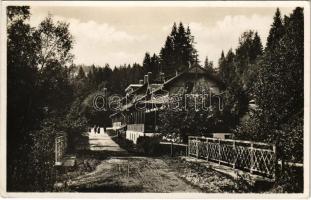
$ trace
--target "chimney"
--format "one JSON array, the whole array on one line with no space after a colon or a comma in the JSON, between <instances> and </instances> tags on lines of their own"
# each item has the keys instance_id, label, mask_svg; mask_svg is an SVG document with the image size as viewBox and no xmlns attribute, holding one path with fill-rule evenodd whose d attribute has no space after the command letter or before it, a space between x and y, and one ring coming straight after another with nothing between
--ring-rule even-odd
<instances>
[{"instance_id":1,"label":"chimney","mask_svg":"<svg viewBox=\"0 0 311 200\"><path fill-rule=\"evenodd\" d=\"M144 84L144 80L140 79L139 82L139 84Z\"/></svg>"},{"instance_id":2,"label":"chimney","mask_svg":"<svg viewBox=\"0 0 311 200\"><path fill-rule=\"evenodd\" d=\"M144 82L142 83L147 84L149 82L148 77L148 75L144 75Z\"/></svg>"},{"instance_id":3,"label":"chimney","mask_svg":"<svg viewBox=\"0 0 311 200\"><path fill-rule=\"evenodd\" d=\"M160 81L164 83L165 81L165 74L162 72L160 72Z\"/></svg>"},{"instance_id":4,"label":"chimney","mask_svg":"<svg viewBox=\"0 0 311 200\"><path fill-rule=\"evenodd\" d=\"M178 71L176 69L176 76L178 76Z\"/></svg>"}]
</instances>

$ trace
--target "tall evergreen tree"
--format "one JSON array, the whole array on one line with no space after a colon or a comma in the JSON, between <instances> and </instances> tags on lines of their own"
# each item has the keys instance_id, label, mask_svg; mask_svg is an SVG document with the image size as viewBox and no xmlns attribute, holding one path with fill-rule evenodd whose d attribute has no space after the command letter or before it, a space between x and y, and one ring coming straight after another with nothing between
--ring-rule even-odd
<instances>
[{"instance_id":1,"label":"tall evergreen tree","mask_svg":"<svg viewBox=\"0 0 311 200\"><path fill-rule=\"evenodd\" d=\"M189 67L189 64L192 64L198 62L198 58L197 51L194 47L194 39L188 26L186 30L182 23L179 24L178 29L175 23L174 24L170 36L168 36L164 47L161 49L160 54L161 67L163 71L167 74L172 75L177 71L183 71Z\"/></svg>"},{"instance_id":2,"label":"tall evergreen tree","mask_svg":"<svg viewBox=\"0 0 311 200\"><path fill-rule=\"evenodd\" d=\"M182 71L187 68L189 60L189 58L187 54L187 46L189 45L188 40L188 39L186 36L186 32L184 27L182 23L180 22L178 29L178 31L176 37L173 38L175 50L177 65L177 67L176 65L178 71Z\"/></svg>"},{"instance_id":3,"label":"tall evergreen tree","mask_svg":"<svg viewBox=\"0 0 311 200\"><path fill-rule=\"evenodd\" d=\"M151 65L152 79L157 79L159 75L160 69L160 61L159 57L155 54L152 55L154 56L152 56L150 61L152 62L150 63Z\"/></svg>"},{"instance_id":4,"label":"tall evergreen tree","mask_svg":"<svg viewBox=\"0 0 311 200\"><path fill-rule=\"evenodd\" d=\"M170 35L171 38L176 38L178 34L176 22L175 21L172 27L172 29Z\"/></svg>"},{"instance_id":5,"label":"tall evergreen tree","mask_svg":"<svg viewBox=\"0 0 311 200\"><path fill-rule=\"evenodd\" d=\"M199 63L198 55L198 51L194 48L195 41L194 43L194 36L192 36L191 31L189 26L187 26L186 36L188 41L186 47L187 53L186 53L189 59L191 64L195 63Z\"/></svg>"},{"instance_id":6,"label":"tall evergreen tree","mask_svg":"<svg viewBox=\"0 0 311 200\"><path fill-rule=\"evenodd\" d=\"M170 75L174 73L176 64L176 60L174 57L175 53L174 50L174 46L172 38L169 36L168 36L165 43L164 47L161 49L160 54L160 59L161 71L163 71L166 75Z\"/></svg>"},{"instance_id":7,"label":"tall evergreen tree","mask_svg":"<svg viewBox=\"0 0 311 200\"><path fill-rule=\"evenodd\" d=\"M259 35L258 37L258 33L250 30L251 31L244 32L240 38L239 41L239 45L236 50L235 62L236 68L236 82L246 90L250 90L253 86L252 77L251 73L252 74L256 73L256 63L258 58L263 54L261 41Z\"/></svg>"},{"instance_id":8,"label":"tall evergreen tree","mask_svg":"<svg viewBox=\"0 0 311 200\"><path fill-rule=\"evenodd\" d=\"M263 51L263 46L260 38L257 32L256 31L252 42L250 54L249 56L251 61L254 62L256 62L256 59L260 57L261 55L262 57Z\"/></svg>"},{"instance_id":9,"label":"tall evergreen tree","mask_svg":"<svg viewBox=\"0 0 311 200\"><path fill-rule=\"evenodd\" d=\"M254 140L259 140L277 144L279 158L289 160L302 161L303 155L303 93L304 45L303 41L304 35L304 24L303 9L298 7L293 12L290 16L286 18L284 25L284 35L280 38L276 37L275 25L271 27L269 38L275 38L278 42L270 40L267 50L259 63L256 81L255 98L258 109L253 118L249 123L254 127L250 133ZM275 17L279 22L279 17ZM245 132L249 131L247 128ZM273 22L273 25L277 23Z\"/></svg>"},{"instance_id":10,"label":"tall evergreen tree","mask_svg":"<svg viewBox=\"0 0 311 200\"><path fill-rule=\"evenodd\" d=\"M143 62L143 68L145 73L151 72L152 71L151 66L152 68L151 63L151 58L149 53L147 53L149 52L145 53L145 56Z\"/></svg>"},{"instance_id":11,"label":"tall evergreen tree","mask_svg":"<svg viewBox=\"0 0 311 200\"><path fill-rule=\"evenodd\" d=\"M223 83L225 78L224 75L225 63L225 59L224 52L222 49L221 55L218 61L218 75L220 79L220 81L221 79Z\"/></svg>"},{"instance_id":12,"label":"tall evergreen tree","mask_svg":"<svg viewBox=\"0 0 311 200\"><path fill-rule=\"evenodd\" d=\"M79 79L84 79L86 77L85 74L84 70L83 69L81 65L78 70L78 73L76 78Z\"/></svg>"},{"instance_id":13,"label":"tall evergreen tree","mask_svg":"<svg viewBox=\"0 0 311 200\"><path fill-rule=\"evenodd\" d=\"M270 28L269 34L267 39L266 50L275 50L277 45L278 44L280 39L283 37L285 29L284 28L283 22L281 16L281 14L279 8L277 8L274 18L273 24L271 26L271 30Z\"/></svg>"},{"instance_id":14,"label":"tall evergreen tree","mask_svg":"<svg viewBox=\"0 0 311 200\"><path fill-rule=\"evenodd\" d=\"M214 73L215 71L213 67L213 62L208 60L208 59L207 55L204 62L204 68L210 73Z\"/></svg>"}]
</instances>

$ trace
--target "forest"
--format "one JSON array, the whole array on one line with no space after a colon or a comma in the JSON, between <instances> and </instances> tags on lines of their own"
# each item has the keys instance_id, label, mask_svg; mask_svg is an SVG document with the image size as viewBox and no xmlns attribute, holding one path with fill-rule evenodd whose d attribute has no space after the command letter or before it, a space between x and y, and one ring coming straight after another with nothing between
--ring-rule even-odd
<instances>
[{"instance_id":1,"label":"forest","mask_svg":"<svg viewBox=\"0 0 311 200\"><path fill-rule=\"evenodd\" d=\"M71 138L79 137L89 126L98 125L106 127L110 125L109 111L98 112L92 108L92 96L107 87L107 93L124 95L124 90L130 83L138 83L148 71L156 79L161 71L168 78L186 69L190 64L199 64L224 83L224 110L208 120L203 112L192 114L193 127L197 127L196 133L203 133L207 128L207 123L225 127L225 131L234 132L238 139L267 142L277 144L278 156L282 161L303 162L303 127L304 105L304 18L303 9L297 6L289 16L282 16L279 9L275 11L266 44L262 44L259 34L254 30L247 30L238 38L239 44L235 49L219 52L220 57L217 68L207 57L203 62L198 59L198 52L195 47L195 36L192 35L190 27L185 27L182 22L173 24L171 32L165 40L159 54L146 52L142 63L122 64L118 66L75 65L73 51L74 39L69 30L70 23L55 21L50 14L35 28L28 23L31 15L29 6L8 6L7 11L7 175L7 191L50 191L55 179L54 162L54 137L63 131ZM179 122L185 120L181 113L164 113L162 117L165 122L163 131L171 131L182 132L190 126L186 121L181 126ZM289 192L297 190L292 178L294 172L284 169L278 180ZM241 122L240 118L249 111L249 101L255 101L257 108L246 121ZM72 139L69 143L69 150L74 151Z\"/></svg>"}]
</instances>

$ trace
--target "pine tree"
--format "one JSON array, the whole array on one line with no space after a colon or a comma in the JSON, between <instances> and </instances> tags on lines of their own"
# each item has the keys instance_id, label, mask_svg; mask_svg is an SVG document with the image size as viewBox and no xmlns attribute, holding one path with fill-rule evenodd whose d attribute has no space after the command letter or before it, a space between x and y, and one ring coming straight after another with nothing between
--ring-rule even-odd
<instances>
[{"instance_id":1,"label":"pine tree","mask_svg":"<svg viewBox=\"0 0 311 200\"><path fill-rule=\"evenodd\" d=\"M172 38L169 36L168 36L165 43L165 46L161 49L160 54L160 61L161 69L166 75L170 75L175 73L176 60L175 57L174 46Z\"/></svg>"},{"instance_id":2,"label":"pine tree","mask_svg":"<svg viewBox=\"0 0 311 200\"><path fill-rule=\"evenodd\" d=\"M303 156L302 152L303 146L303 100L304 54L304 20L302 8L296 8L290 16L286 18L284 25L284 32L283 37L279 38L279 42L270 41L268 48L261 62L259 63L260 67L258 73L255 93L256 101L260 110L260 115L258 128L262 135L257 135L259 139L261 138L268 142L276 143L279 153L279 157L283 159L293 159L302 161ZM269 38L277 38L276 35L275 26L271 27Z\"/></svg>"},{"instance_id":3,"label":"pine tree","mask_svg":"<svg viewBox=\"0 0 311 200\"><path fill-rule=\"evenodd\" d=\"M249 54L250 60L251 62L255 62L257 58L263 54L263 46L261 42L261 40L257 32L256 31L252 42L251 47L250 56Z\"/></svg>"},{"instance_id":4,"label":"pine tree","mask_svg":"<svg viewBox=\"0 0 311 200\"><path fill-rule=\"evenodd\" d=\"M268 38L267 39L266 50L275 50L276 45L278 44L280 39L283 37L284 33L284 27L279 8L277 8L274 18L273 24L271 25L271 29L270 29Z\"/></svg>"},{"instance_id":5,"label":"pine tree","mask_svg":"<svg viewBox=\"0 0 311 200\"><path fill-rule=\"evenodd\" d=\"M178 34L176 22L175 24L175 21L172 27L172 29L170 35L171 38L176 38Z\"/></svg>"},{"instance_id":6,"label":"pine tree","mask_svg":"<svg viewBox=\"0 0 311 200\"><path fill-rule=\"evenodd\" d=\"M195 42L194 41L194 36L192 36L191 31L189 25L187 28L186 34L187 40L187 44L186 48L187 52L186 54L191 64L198 63L199 63L198 57L198 53L196 49L194 47Z\"/></svg>"},{"instance_id":7,"label":"pine tree","mask_svg":"<svg viewBox=\"0 0 311 200\"><path fill-rule=\"evenodd\" d=\"M146 51L145 56L143 62L143 67L145 74L149 72L151 72L151 58L149 53L147 52Z\"/></svg>"},{"instance_id":8,"label":"pine tree","mask_svg":"<svg viewBox=\"0 0 311 200\"><path fill-rule=\"evenodd\" d=\"M218 64L219 66L218 71L218 75L221 81L225 83L225 71L224 73L226 65L225 64L225 59L224 52L222 49L220 60L219 58Z\"/></svg>"},{"instance_id":9,"label":"pine tree","mask_svg":"<svg viewBox=\"0 0 311 200\"><path fill-rule=\"evenodd\" d=\"M233 84L233 82L235 79L236 74L235 59L235 55L232 50L233 49L230 49L225 56L223 51L222 50L221 57L219 60L219 68L218 73L220 78L223 83L228 87Z\"/></svg>"},{"instance_id":10,"label":"pine tree","mask_svg":"<svg viewBox=\"0 0 311 200\"><path fill-rule=\"evenodd\" d=\"M236 85L236 78L237 80L236 71L236 65L235 60L236 56L233 51L234 50L230 49L229 50L225 58L225 63L224 76L224 80L228 87L229 86Z\"/></svg>"},{"instance_id":11,"label":"pine tree","mask_svg":"<svg viewBox=\"0 0 311 200\"><path fill-rule=\"evenodd\" d=\"M150 63L151 65L152 79L157 79L159 75L160 71L160 60L158 56L154 53L152 57L151 58L151 63Z\"/></svg>"},{"instance_id":12,"label":"pine tree","mask_svg":"<svg viewBox=\"0 0 311 200\"><path fill-rule=\"evenodd\" d=\"M178 29L178 31L176 37L173 38L174 43L177 65L177 69L178 71L182 71L186 68L188 64L187 61L189 61L187 53L187 45L188 41L184 27L182 23L180 23Z\"/></svg>"},{"instance_id":13,"label":"pine tree","mask_svg":"<svg viewBox=\"0 0 311 200\"><path fill-rule=\"evenodd\" d=\"M176 23L174 23L170 36L168 36L164 47L161 49L160 54L161 67L163 71L167 74L172 75L177 71L183 71L188 68L190 64L199 63L198 58L197 51L194 47L194 39L188 26L186 31L181 21L177 29Z\"/></svg>"},{"instance_id":14,"label":"pine tree","mask_svg":"<svg viewBox=\"0 0 311 200\"><path fill-rule=\"evenodd\" d=\"M204 67L208 72L209 73L214 73L215 71L213 67L213 62L208 60L208 59L207 55L204 62Z\"/></svg>"},{"instance_id":15,"label":"pine tree","mask_svg":"<svg viewBox=\"0 0 311 200\"><path fill-rule=\"evenodd\" d=\"M239 41L239 45L237 49L236 50L235 62L236 70L236 78L237 84L238 84L246 90L252 90L253 84L253 75L256 74L257 66L255 65L257 61L258 58L263 54L261 41L259 36L258 33L250 30L251 31L244 32L240 38Z\"/></svg>"},{"instance_id":16,"label":"pine tree","mask_svg":"<svg viewBox=\"0 0 311 200\"><path fill-rule=\"evenodd\" d=\"M81 80L85 78L85 76L86 78L85 73L81 65L78 70L78 73L76 78Z\"/></svg>"}]
</instances>

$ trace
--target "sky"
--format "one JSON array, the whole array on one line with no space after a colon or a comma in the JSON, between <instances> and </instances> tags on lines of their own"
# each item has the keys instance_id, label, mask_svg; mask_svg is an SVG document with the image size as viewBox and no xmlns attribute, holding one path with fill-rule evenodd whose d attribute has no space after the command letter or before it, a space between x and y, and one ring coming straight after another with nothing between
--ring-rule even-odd
<instances>
[{"instance_id":1,"label":"sky","mask_svg":"<svg viewBox=\"0 0 311 200\"><path fill-rule=\"evenodd\" d=\"M90 7L74 6L76 7L64 6L31 6L31 25L36 26L50 13L56 21L64 21L70 24L69 29L74 38L74 46L72 52L75 56L74 63L79 64L104 66L107 62L112 68L123 64L142 63L144 56L146 52L159 54L161 47L163 47L167 36L170 34L173 23L177 23L182 22L185 26L189 26L196 43L195 47L198 51L200 61L203 65L206 55L216 66L222 50L226 53L230 48L235 49L238 45L239 38L244 31L251 30L257 31L262 40L264 46L273 20L276 7L177 7ZM281 15L289 15L294 8L286 7L280 7Z\"/></svg>"}]
</instances>

